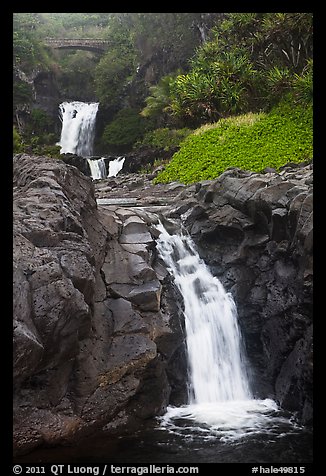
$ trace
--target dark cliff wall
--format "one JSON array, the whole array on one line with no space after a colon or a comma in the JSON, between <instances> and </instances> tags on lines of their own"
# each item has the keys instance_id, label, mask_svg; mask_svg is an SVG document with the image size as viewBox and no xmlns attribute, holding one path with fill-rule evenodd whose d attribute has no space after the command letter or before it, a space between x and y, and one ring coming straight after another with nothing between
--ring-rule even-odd
<instances>
[{"instance_id":1,"label":"dark cliff wall","mask_svg":"<svg viewBox=\"0 0 326 476\"><path fill-rule=\"evenodd\" d=\"M59 117L58 105L64 100L61 96L58 88L56 76L53 71L41 71L37 70L27 75L19 69L14 69L14 81L20 81L30 89L31 97L23 103L18 103L14 100L14 124L18 123L19 131L26 130L33 121L31 117L31 113L34 109L43 111L46 115L47 121L47 129L52 129L48 131L54 133L60 138L61 124Z\"/></svg>"},{"instance_id":2,"label":"dark cliff wall","mask_svg":"<svg viewBox=\"0 0 326 476\"><path fill-rule=\"evenodd\" d=\"M182 383L169 363L182 344L182 330L179 323L180 316L172 286L162 284L166 276L155 272L154 242L146 222L137 214L116 208L97 210L92 181L75 168L55 159L17 155L14 159L14 424L14 448L16 453L24 452L41 444L60 444L68 442L106 425L111 428L123 423L138 424L141 420L162 413L172 393L176 399L183 392Z\"/></svg>"}]
</instances>

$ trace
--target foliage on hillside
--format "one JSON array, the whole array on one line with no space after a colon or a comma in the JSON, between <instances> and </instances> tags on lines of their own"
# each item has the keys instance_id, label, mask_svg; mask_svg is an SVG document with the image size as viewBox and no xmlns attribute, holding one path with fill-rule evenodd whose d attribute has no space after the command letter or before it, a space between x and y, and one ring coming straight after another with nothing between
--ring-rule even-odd
<instances>
[{"instance_id":1,"label":"foliage on hillside","mask_svg":"<svg viewBox=\"0 0 326 476\"><path fill-rule=\"evenodd\" d=\"M312 105L295 104L292 98L288 98L272 109L270 113L252 113L223 119L208 127L204 126L188 136L182 144L180 149L174 156L163 172L155 179L156 183L178 181L185 183L191 183L203 180L215 178L229 167L235 167L256 172L261 172L267 167L278 169L290 161L298 163L312 158L313 150Z\"/></svg>"},{"instance_id":2,"label":"foliage on hillside","mask_svg":"<svg viewBox=\"0 0 326 476\"><path fill-rule=\"evenodd\" d=\"M134 146L137 150L137 147L146 146L154 148L162 149L166 151L172 150L180 146L180 143L193 131L187 128L177 129L163 128L159 128L152 131L148 131L141 140L137 141Z\"/></svg>"},{"instance_id":3,"label":"foliage on hillside","mask_svg":"<svg viewBox=\"0 0 326 476\"><path fill-rule=\"evenodd\" d=\"M122 153L127 150L138 140L144 135L149 126L148 122L146 119L139 117L138 112L132 109L127 108L119 111L112 121L105 127L102 137L102 146L106 148L110 153Z\"/></svg>"},{"instance_id":4,"label":"foliage on hillside","mask_svg":"<svg viewBox=\"0 0 326 476\"><path fill-rule=\"evenodd\" d=\"M20 13L13 16L13 58L14 68L18 68L27 73L29 73L38 68L45 70L49 69L51 62L48 49L45 47L42 36L39 34L38 27L41 21L37 13Z\"/></svg>"},{"instance_id":5,"label":"foliage on hillside","mask_svg":"<svg viewBox=\"0 0 326 476\"><path fill-rule=\"evenodd\" d=\"M142 113L148 116L168 112L173 116L183 120L185 125L197 126L206 122L214 122L219 119L230 115L251 111L267 110L279 101L280 97L290 91L297 80L306 74L312 59L312 14L306 13L235 13L226 15L224 21L216 24L212 31L213 38L202 45L190 61L190 70L186 73L161 79L157 86L152 87L152 93L146 100L147 104Z\"/></svg>"},{"instance_id":6,"label":"foliage on hillside","mask_svg":"<svg viewBox=\"0 0 326 476\"><path fill-rule=\"evenodd\" d=\"M38 71L51 70L55 76L56 82L61 95L65 99L75 99L83 101L99 101L101 105L101 123L99 130L101 134L120 109L135 108L140 112L150 85L158 81L162 75L173 71L182 66L187 68L188 58L193 55L195 48L208 38L210 29L221 14L211 13L15 13L13 38L14 54L14 67L17 73L14 77L14 125L18 123L17 112L29 110L29 106L33 106L33 92L31 86L31 77ZM45 46L46 37L63 38L101 38L109 41L111 47L100 55L88 51L54 50ZM155 127L161 127L166 125L163 117ZM108 138L104 137L96 143L105 143ZM122 141L130 143L126 137ZM127 124L124 130L128 132Z\"/></svg>"},{"instance_id":7,"label":"foliage on hillside","mask_svg":"<svg viewBox=\"0 0 326 476\"><path fill-rule=\"evenodd\" d=\"M97 143L105 147L123 146L134 147L142 141L161 141L167 148L169 141L180 140L175 130L187 128L195 129L203 124L215 122L233 115L264 111L268 113L287 93L292 92L297 100L311 101L313 88L312 74L313 30L312 13L57 13L16 13L14 17L13 43L14 49L14 121L22 137L22 144L49 145L50 132L45 119L46 130L38 129L32 114L25 132L21 129L18 114L33 109L33 90L30 77L37 71L53 70L62 96L82 100L98 100L101 105L101 124ZM100 56L87 51L53 50L46 47L44 42L47 36L74 38L102 38L110 41L110 48ZM119 117L119 110L133 109L134 119L124 112ZM149 129L156 129L151 136L143 134ZM28 128L33 136L27 138ZM172 132L161 132L167 128Z\"/></svg>"}]
</instances>

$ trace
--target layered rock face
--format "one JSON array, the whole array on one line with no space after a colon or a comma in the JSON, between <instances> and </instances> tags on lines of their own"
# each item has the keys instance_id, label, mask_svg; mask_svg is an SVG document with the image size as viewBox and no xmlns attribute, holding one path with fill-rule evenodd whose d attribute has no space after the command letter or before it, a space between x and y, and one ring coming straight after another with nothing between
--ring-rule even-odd
<instances>
[{"instance_id":1,"label":"layered rock face","mask_svg":"<svg viewBox=\"0 0 326 476\"><path fill-rule=\"evenodd\" d=\"M172 394L177 400L184 390L183 383L174 371L173 354L180 354L183 339L177 300L172 286L162 284L167 281L166 272L159 267L155 270L154 242L145 218L132 211L115 207L97 208L92 180L59 160L19 155L14 158L14 372L14 447L16 453L24 452L43 443L60 444L71 441L107 424L112 428L126 422L130 424L163 412Z\"/></svg>"},{"instance_id":2,"label":"layered rock face","mask_svg":"<svg viewBox=\"0 0 326 476\"><path fill-rule=\"evenodd\" d=\"M298 413L304 422L312 422L312 294L313 276L312 260L313 252L313 196L312 192L313 176L312 165L286 167L279 173L272 171L262 174L250 173L235 169L228 170L215 180L201 183L185 188L175 200L180 204L169 212L169 216L180 218L199 247L201 256L235 299L252 371L252 382L256 395L272 397L279 401L282 407Z\"/></svg>"}]
</instances>

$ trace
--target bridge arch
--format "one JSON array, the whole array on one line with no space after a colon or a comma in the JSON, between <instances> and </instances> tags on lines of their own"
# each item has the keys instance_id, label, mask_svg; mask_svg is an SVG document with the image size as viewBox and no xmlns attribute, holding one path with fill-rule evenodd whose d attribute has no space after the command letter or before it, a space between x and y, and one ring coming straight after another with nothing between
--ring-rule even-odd
<instances>
[{"instance_id":1,"label":"bridge arch","mask_svg":"<svg viewBox=\"0 0 326 476\"><path fill-rule=\"evenodd\" d=\"M62 38L48 38L45 40L45 44L50 47L56 49L75 49L86 50L98 53L102 53L107 50L108 46L108 41L99 39L94 39L84 38L80 39Z\"/></svg>"}]
</instances>

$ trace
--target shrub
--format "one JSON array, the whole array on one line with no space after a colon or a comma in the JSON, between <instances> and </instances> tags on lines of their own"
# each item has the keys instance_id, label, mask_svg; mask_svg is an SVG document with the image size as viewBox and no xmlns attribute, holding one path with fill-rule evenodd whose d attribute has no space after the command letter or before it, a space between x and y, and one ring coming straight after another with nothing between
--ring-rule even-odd
<instances>
[{"instance_id":1,"label":"shrub","mask_svg":"<svg viewBox=\"0 0 326 476\"><path fill-rule=\"evenodd\" d=\"M187 128L178 129L160 128L155 130L147 132L142 140L137 142L134 147L147 146L160 148L168 151L175 148L179 146L182 141L193 131Z\"/></svg>"},{"instance_id":2,"label":"shrub","mask_svg":"<svg viewBox=\"0 0 326 476\"><path fill-rule=\"evenodd\" d=\"M313 100L313 61L312 59L308 61L301 75L295 74L292 84L295 96L304 103L311 103Z\"/></svg>"},{"instance_id":3,"label":"shrub","mask_svg":"<svg viewBox=\"0 0 326 476\"><path fill-rule=\"evenodd\" d=\"M123 109L117 113L113 121L106 126L102 135L102 139L101 140L104 147L111 149L115 149L116 147L131 148L132 145L143 136L148 126L148 121L144 118L140 116L138 112L132 109Z\"/></svg>"},{"instance_id":4,"label":"shrub","mask_svg":"<svg viewBox=\"0 0 326 476\"><path fill-rule=\"evenodd\" d=\"M22 139L19 133L15 127L13 127L13 152L15 153L19 153L23 151L23 144Z\"/></svg>"},{"instance_id":5,"label":"shrub","mask_svg":"<svg viewBox=\"0 0 326 476\"><path fill-rule=\"evenodd\" d=\"M267 167L278 169L290 161L298 163L312 158L313 149L312 104L305 106L295 103L292 96L272 109L270 113L248 114L223 119L209 126L201 128L186 138L179 151L174 154L171 161L166 167L164 171L157 176L154 183L177 181L188 183L215 178L229 167L235 167L256 172L261 172Z\"/></svg>"}]
</instances>

